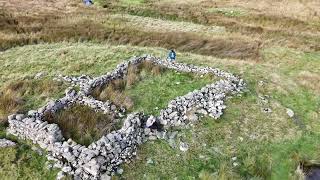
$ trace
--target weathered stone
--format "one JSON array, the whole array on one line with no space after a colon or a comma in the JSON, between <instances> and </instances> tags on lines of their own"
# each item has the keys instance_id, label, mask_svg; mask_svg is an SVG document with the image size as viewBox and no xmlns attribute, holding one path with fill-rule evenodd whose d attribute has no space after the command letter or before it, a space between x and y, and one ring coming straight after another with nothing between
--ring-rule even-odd
<instances>
[{"instance_id":1,"label":"weathered stone","mask_svg":"<svg viewBox=\"0 0 320 180\"><path fill-rule=\"evenodd\" d=\"M145 134L148 135L151 133L151 129L149 128L145 128L144 131Z\"/></svg>"},{"instance_id":2,"label":"weathered stone","mask_svg":"<svg viewBox=\"0 0 320 180\"><path fill-rule=\"evenodd\" d=\"M155 136L149 136L149 140L156 140L158 138Z\"/></svg>"},{"instance_id":3,"label":"weathered stone","mask_svg":"<svg viewBox=\"0 0 320 180\"><path fill-rule=\"evenodd\" d=\"M16 146L16 143L12 141L5 139L0 139L0 148L9 147Z\"/></svg>"},{"instance_id":4,"label":"weathered stone","mask_svg":"<svg viewBox=\"0 0 320 180\"><path fill-rule=\"evenodd\" d=\"M57 175L56 180L61 180L65 177L65 173L62 171L60 171Z\"/></svg>"},{"instance_id":5,"label":"weathered stone","mask_svg":"<svg viewBox=\"0 0 320 180\"><path fill-rule=\"evenodd\" d=\"M147 164L154 164L154 161L150 158L147 159Z\"/></svg>"},{"instance_id":6,"label":"weathered stone","mask_svg":"<svg viewBox=\"0 0 320 180\"><path fill-rule=\"evenodd\" d=\"M156 120L157 119L153 116L150 116L147 121L146 123L146 127L151 127L154 123Z\"/></svg>"},{"instance_id":7,"label":"weathered stone","mask_svg":"<svg viewBox=\"0 0 320 180\"><path fill-rule=\"evenodd\" d=\"M117 174L121 175L122 173L123 175L123 169L119 168L117 170Z\"/></svg>"},{"instance_id":8,"label":"weathered stone","mask_svg":"<svg viewBox=\"0 0 320 180\"><path fill-rule=\"evenodd\" d=\"M101 175L101 180L111 180L112 179L110 175L107 173L105 173Z\"/></svg>"},{"instance_id":9,"label":"weathered stone","mask_svg":"<svg viewBox=\"0 0 320 180\"><path fill-rule=\"evenodd\" d=\"M8 121L14 120L16 116L17 115L13 114L8 116Z\"/></svg>"},{"instance_id":10,"label":"weathered stone","mask_svg":"<svg viewBox=\"0 0 320 180\"><path fill-rule=\"evenodd\" d=\"M66 166L62 168L62 171L66 173L68 173L72 171L72 168L70 166Z\"/></svg>"},{"instance_id":11,"label":"weathered stone","mask_svg":"<svg viewBox=\"0 0 320 180\"><path fill-rule=\"evenodd\" d=\"M40 72L38 73L34 76L34 79L40 79L48 74L45 72Z\"/></svg>"},{"instance_id":12,"label":"weathered stone","mask_svg":"<svg viewBox=\"0 0 320 180\"><path fill-rule=\"evenodd\" d=\"M18 114L15 116L16 120L20 120L19 121L23 119L25 116L24 114Z\"/></svg>"},{"instance_id":13,"label":"weathered stone","mask_svg":"<svg viewBox=\"0 0 320 180\"><path fill-rule=\"evenodd\" d=\"M290 118L293 118L294 117L294 113L293 110L292 110L288 108L287 107L286 112Z\"/></svg>"},{"instance_id":14,"label":"weathered stone","mask_svg":"<svg viewBox=\"0 0 320 180\"><path fill-rule=\"evenodd\" d=\"M185 142L180 142L180 144L179 148L181 151L186 152L189 148L188 144L184 143Z\"/></svg>"}]
</instances>

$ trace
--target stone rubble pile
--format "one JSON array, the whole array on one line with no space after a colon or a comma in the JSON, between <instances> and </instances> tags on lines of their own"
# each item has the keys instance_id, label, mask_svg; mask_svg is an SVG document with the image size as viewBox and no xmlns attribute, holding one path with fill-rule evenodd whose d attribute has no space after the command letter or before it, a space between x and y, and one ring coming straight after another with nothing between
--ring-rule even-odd
<instances>
[{"instance_id":1,"label":"stone rubble pile","mask_svg":"<svg viewBox=\"0 0 320 180\"><path fill-rule=\"evenodd\" d=\"M54 166L63 170L59 174L59 178L65 173L72 175L76 179L99 179L108 177L119 171L118 166L124 162L128 162L136 155L137 147L141 144L148 140L163 139L169 139L173 135L166 131L171 127L187 125L192 122L187 114L194 109L196 113L210 116L216 119L220 117L226 107L224 101L226 97L240 92L245 86L243 80L231 74L215 68L205 67L201 67L180 63L170 63L154 57L146 55L141 57L136 57L124 63L120 64L111 72L96 78L92 78L84 75L77 77L59 76L60 79L71 83L71 87L66 90L66 95L62 98L48 103L37 110L31 110L26 115L20 114L15 114L8 117L9 123L8 132L20 138L30 140L48 152L47 159L55 162ZM141 113L133 113L128 115L123 122L122 128L105 135L101 137L98 141L94 142L87 147L76 143L71 139L66 140L57 124L50 124L44 120L47 113L55 113L60 110L65 109L76 103L88 106L97 111L113 115L114 119L118 118L125 111L111 103L110 101L104 102L94 99L91 95L92 91L97 87L106 85L114 80L126 78L129 65L142 63L144 61L149 61L157 65L180 72L186 72L202 74L211 74L223 78L216 82L177 98L171 101L166 108L161 110L160 117L148 116ZM72 87L79 85L80 89L77 93ZM184 145L184 151L188 147Z\"/></svg>"},{"instance_id":2,"label":"stone rubble pile","mask_svg":"<svg viewBox=\"0 0 320 180\"><path fill-rule=\"evenodd\" d=\"M0 140L0 148L11 147L15 146L17 144L15 142L2 138Z\"/></svg>"}]
</instances>

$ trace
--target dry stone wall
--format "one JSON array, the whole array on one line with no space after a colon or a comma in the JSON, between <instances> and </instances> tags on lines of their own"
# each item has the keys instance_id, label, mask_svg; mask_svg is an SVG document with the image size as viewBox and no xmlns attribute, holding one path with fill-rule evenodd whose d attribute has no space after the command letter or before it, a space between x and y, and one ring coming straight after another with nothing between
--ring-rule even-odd
<instances>
[{"instance_id":1,"label":"dry stone wall","mask_svg":"<svg viewBox=\"0 0 320 180\"><path fill-rule=\"evenodd\" d=\"M55 162L55 167L62 168L62 173L66 173L71 175L76 179L102 179L107 178L117 171L118 166L124 162L130 161L136 154L137 148L139 145L151 139L162 138L170 127L185 125L193 121L186 115L189 111L194 110L198 113L208 115L216 119L222 115L225 108L224 101L226 97L240 92L245 86L243 80L230 73L215 68L207 67L201 67L180 63L172 63L147 55L140 57L135 57L128 61L118 65L113 71L99 77L94 78L84 75L77 77L59 76L58 79L66 81L70 83L71 87L67 89L65 97L48 103L37 110L31 110L26 115L20 114L15 114L8 117L9 123L8 132L23 139L30 140L48 152L47 158ZM122 79L126 77L127 71L130 64L138 64L144 61L148 61L166 68L175 70L181 72L186 72L202 74L210 74L223 78L218 81L180 97L178 97L171 101L166 108L161 110L160 116L157 117L146 115L142 113L133 113L128 115L123 122L122 128L105 135L101 137L98 141L94 142L87 147L76 143L71 139L66 140L63 136L61 131L58 125L46 122L44 117L47 112L54 113L62 109L67 108L76 103L88 106L97 111L113 115L115 119L119 118L123 116L123 111L109 101L105 102L99 101L95 99L90 95L95 87L106 85L116 79ZM78 92L73 89L74 86L79 86L80 90Z\"/></svg>"}]
</instances>

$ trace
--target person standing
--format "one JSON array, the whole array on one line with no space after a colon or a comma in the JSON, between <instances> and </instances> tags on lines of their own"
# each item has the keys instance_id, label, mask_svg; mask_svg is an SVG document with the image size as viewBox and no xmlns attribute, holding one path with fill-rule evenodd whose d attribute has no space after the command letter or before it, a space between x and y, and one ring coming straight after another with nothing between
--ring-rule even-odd
<instances>
[{"instance_id":1,"label":"person standing","mask_svg":"<svg viewBox=\"0 0 320 180\"><path fill-rule=\"evenodd\" d=\"M176 53L172 48L169 52L168 56L169 62L175 62L176 58Z\"/></svg>"},{"instance_id":2,"label":"person standing","mask_svg":"<svg viewBox=\"0 0 320 180\"><path fill-rule=\"evenodd\" d=\"M92 0L83 0L83 3L87 6L93 5L94 4Z\"/></svg>"}]
</instances>

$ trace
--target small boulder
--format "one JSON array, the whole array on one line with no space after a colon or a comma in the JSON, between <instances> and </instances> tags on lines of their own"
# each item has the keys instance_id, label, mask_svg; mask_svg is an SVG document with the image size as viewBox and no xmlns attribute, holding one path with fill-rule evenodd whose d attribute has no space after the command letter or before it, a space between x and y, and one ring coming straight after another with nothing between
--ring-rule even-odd
<instances>
[{"instance_id":1,"label":"small boulder","mask_svg":"<svg viewBox=\"0 0 320 180\"><path fill-rule=\"evenodd\" d=\"M48 74L45 72L40 72L38 73L34 76L34 79L38 79L42 78Z\"/></svg>"},{"instance_id":2,"label":"small boulder","mask_svg":"<svg viewBox=\"0 0 320 180\"><path fill-rule=\"evenodd\" d=\"M11 147L16 146L16 143L12 141L5 139L0 139L0 148L9 147Z\"/></svg>"},{"instance_id":3,"label":"small boulder","mask_svg":"<svg viewBox=\"0 0 320 180\"><path fill-rule=\"evenodd\" d=\"M292 110L288 108L287 107L286 112L290 118L293 118L294 117L294 113L293 110Z\"/></svg>"},{"instance_id":4,"label":"small boulder","mask_svg":"<svg viewBox=\"0 0 320 180\"><path fill-rule=\"evenodd\" d=\"M122 175L124 170L120 168L118 169L117 170L117 174L121 175L121 173Z\"/></svg>"},{"instance_id":5,"label":"small boulder","mask_svg":"<svg viewBox=\"0 0 320 180\"><path fill-rule=\"evenodd\" d=\"M147 164L154 164L154 161L150 158L147 159Z\"/></svg>"},{"instance_id":6,"label":"small boulder","mask_svg":"<svg viewBox=\"0 0 320 180\"><path fill-rule=\"evenodd\" d=\"M106 173L104 174L102 174L100 178L102 179L100 180L111 180L112 179L110 175Z\"/></svg>"},{"instance_id":7,"label":"small boulder","mask_svg":"<svg viewBox=\"0 0 320 180\"><path fill-rule=\"evenodd\" d=\"M272 110L269 108L262 108L262 112L267 113L265 114L272 113Z\"/></svg>"},{"instance_id":8,"label":"small boulder","mask_svg":"<svg viewBox=\"0 0 320 180\"><path fill-rule=\"evenodd\" d=\"M179 149L184 152L188 151L189 147L188 144L184 143L185 142L180 142L180 146Z\"/></svg>"},{"instance_id":9,"label":"small boulder","mask_svg":"<svg viewBox=\"0 0 320 180\"><path fill-rule=\"evenodd\" d=\"M153 116L150 116L147 121L146 123L146 127L151 127L154 123L156 120L157 119Z\"/></svg>"},{"instance_id":10,"label":"small boulder","mask_svg":"<svg viewBox=\"0 0 320 180\"><path fill-rule=\"evenodd\" d=\"M57 175L56 179L59 180L65 179L63 178L67 175L62 171L60 171Z\"/></svg>"}]
</instances>

